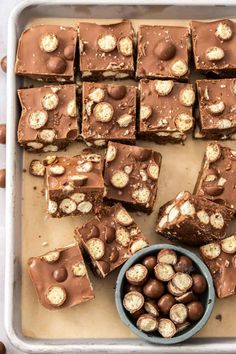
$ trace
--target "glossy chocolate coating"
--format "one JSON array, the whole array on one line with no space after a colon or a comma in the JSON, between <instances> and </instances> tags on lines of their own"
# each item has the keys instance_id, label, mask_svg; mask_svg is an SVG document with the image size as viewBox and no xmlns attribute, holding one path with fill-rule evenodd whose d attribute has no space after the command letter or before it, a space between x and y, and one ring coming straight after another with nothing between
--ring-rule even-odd
<instances>
[{"instance_id":1,"label":"glossy chocolate coating","mask_svg":"<svg viewBox=\"0 0 236 354\"><path fill-rule=\"evenodd\" d=\"M152 299L156 299L160 297L161 297L164 292L165 288L162 282L159 281L155 279L149 279L146 283L143 288L143 291L144 295Z\"/></svg>"},{"instance_id":2,"label":"glossy chocolate coating","mask_svg":"<svg viewBox=\"0 0 236 354\"><path fill-rule=\"evenodd\" d=\"M59 85L55 86L47 86L23 89L18 89L18 95L22 109L21 115L18 127L18 142L27 149L31 151L34 150L31 146L31 142L36 143L41 145L41 147L37 148L37 152L47 150L47 145L53 145L56 150L64 147L75 140L79 133L78 116L74 117L69 116L68 111L68 106L71 101L76 101L76 85ZM43 98L50 94L56 94L58 98L58 104L55 109L50 110L46 110L48 119L45 125L40 129L33 129L29 124L29 118L31 114L37 111L45 111L42 102ZM42 140L40 133L47 129L54 131L54 137L52 141Z\"/></svg>"},{"instance_id":3,"label":"glossy chocolate coating","mask_svg":"<svg viewBox=\"0 0 236 354\"><path fill-rule=\"evenodd\" d=\"M130 283L126 282L125 287L125 292L127 293L132 291L136 291L142 293L142 287L140 286L131 285Z\"/></svg>"},{"instance_id":4,"label":"glossy chocolate coating","mask_svg":"<svg viewBox=\"0 0 236 354\"><path fill-rule=\"evenodd\" d=\"M6 144L6 124L0 124L0 144Z\"/></svg>"},{"instance_id":5,"label":"glossy chocolate coating","mask_svg":"<svg viewBox=\"0 0 236 354\"><path fill-rule=\"evenodd\" d=\"M204 313L204 308L201 302L195 301L188 304L187 303L188 317L190 321L197 321L201 318Z\"/></svg>"},{"instance_id":6,"label":"glossy chocolate coating","mask_svg":"<svg viewBox=\"0 0 236 354\"><path fill-rule=\"evenodd\" d=\"M154 255L149 255L151 256L147 256L143 259L142 264L145 265L149 272L152 272L157 263L157 257Z\"/></svg>"},{"instance_id":7,"label":"glossy chocolate coating","mask_svg":"<svg viewBox=\"0 0 236 354\"><path fill-rule=\"evenodd\" d=\"M223 19L225 20L220 20L208 22L192 21L191 28L192 32L194 59L196 69L203 72L214 72L214 74L227 74L227 72L234 72L236 68L236 55L234 49L236 45L236 26L235 22L227 19ZM231 29L233 33L231 39L224 41L217 37L216 34L217 27L220 23L227 24ZM225 54L224 58L218 61L209 61L206 56L206 51L211 47L218 47L224 50Z\"/></svg>"},{"instance_id":8,"label":"glossy chocolate coating","mask_svg":"<svg viewBox=\"0 0 236 354\"><path fill-rule=\"evenodd\" d=\"M65 49L69 46L73 46L73 59L74 59L77 40L77 32L76 28L53 25L38 25L25 30L21 35L18 46L15 70L18 75L29 76L37 79L41 79L53 81L59 81L63 79L66 81L74 81L74 60L69 59L64 56ZM56 36L58 40L58 47L52 52L46 52L40 49L40 41L43 36L48 34L52 34Z\"/></svg>"},{"instance_id":9,"label":"glossy chocolate coating","mask_svg":"<svg viewBox=\"0 0 236 354\"><path fill-rule=\"evenodd\" d=\"M149 106L152 110L150 117L144 120L140 119L139 122L139 130L143 138L154 140L158 143L173 143L183 141L187 138L186 133L178 129L175 123L176 116L183 113L192 116L193 106L185 106L181 103L179 98L181 90L186 89L192 90L193 86L188 83L173 82L173 87L170 93L164 96L159 95L155 88L156 80L140 80L140 106Z\"/></svg>"},{"instance_id":10,"label":"glossy chocolate coating","mask_svg":"<svg viewBox=\"0 0 236 354\"><path fill-rule=\"evenodd\" d=\"M164 294L158 301L158 307L160 310L164 315L168 315L170 309L176 302L176 301L173 295L166 293L168 294Z\"/></svg>"},{"instance_id":11,"label":"glossy chocolate coating","mask_svg":"<svg viewBox=\"0 0 236 354\"><path fill-rule=\"evenodd\" d=\"M4 169L0 169L0 188L5 188L6 182L6 170Z\"/></svg>"},{"instance_id":12,"label":"glossy chocolate coating","mask_svg":"<svg viewBox=\"0 0 236 354\"><path fill-rule=\"evenodd\" d=\"M98 275L103 278L104 278L111 272L124 263L128 259L131 257L134 251L133 247L136 241L142 241L144 242L143 246L147 244L145 237L137 225L134 221L128 226L121 226L117 218L118 212L126 211L121 204L116 204L112 207L103 207L100 214L90 221L81 227L75 229L75 239L82 243L83 247L92 260L92 267L99 270ZM103 241L105 248L105 252L100 260L94 260L88 247L87 246L87 242L90 238L89 236L91 229L95 227L99 230L96 237ZM127 242L122 244L116 237L116 233L122 229L127 237ZM125 287L125 292L133 291L137 291L141 292L141 288L126 284ZM135 231L135 236L131 237L131 233Z\"/></svg>"},{"instance_id":13,"label":"glossy chocolate coating","mask_svg":"<svg viewBox=\"0 0 236 354\"><path fill-rule=\"evenodd\" d=\"M133 42L133 31L131 21L123 21L115 24L102 25L94 23L82 22L79 25L80 51L80 69L82 73L82 77L86 77L86 79L100 78L100 79L116 77L117 74L126 74L128 77L133 75L134 71L134 60L133 55L125 56L119 51L117 44L112 51L107 53L101 50L98 45L98 39L105 35L112 35L118 40L123 37L129 37Z\"/></svg>"},{"instance_id":14,"label":"glossy chocolate coating","mask_svg":"<svg viewBox=\"0 0 236 354\"><path fill-rule=\"evenodd\" d=\"M116 151L116 155L112 162L105 160L105 167L104 178L107 191L106 198L111 201L119 201L124 203L127 207L149 213L152 211L156 197L157 190L158 176L156 180L149 178L148 173L150 166L154 166L159 172L161 165L161 156L158 152L136 146L121 144L113 142L108 142L108 148L113 147ZM128 168L130 171L127 184L122 190L113 186L111 182L111 178L116 171L127 171ZM145 199L143 199L143 193L145 193ZM138 195L139 191L142 196ZM142 188L138 187L142 185Z\"/></svg>"},{"instance_id":15,"label":"glossy chocolate coating","mask_svg":"<svg viewBox=\"0 0 236 354\"><path fill-rule=\"evenodd\" d=\"M6 354L6 348L3 342L0 341L0 354Z\"/></svg>"},{"instance_id":16,"label":"glossy chocolate coating","mask_svg":"<svg viewBox=\"0 0 236 354\"><path fill-rule=\"evenodd\" d=\"M192 260L188 257L183 255L179 257L177 262L174 266L175 271L178 272L190 273L192 271L193 267Z\"/></svg>"},{"instance_id":17,"label":"glossy chocolate coating","mask_svg":"<svg viewBox=\"0 0 236 354\"><path fill-rule=\"evenodd\" d=\"M140 25L138 32L138 47L137 70L136 74L138 78L148 77L149 78L173 78L174 76L170 68L173 61L184 60L188 64L188 45L189 31L187 27L167 26L162 26ZM189 73L187 73L180 79L187 79Z\"/></svg>"},{"instance_id":18,"label":"glossy chocolate coating","mask_svg":"<svg viewBox=\"0 0 236 354\"><path fill-rule=\"evenodd\" d=\"M7 56L4 56L1 60L0 64L1 66L2 71L6 73L7 71Z\"/></svg>"},{"instance_id":19,"label":"glossy chocolate coating","mask_svg":"<svg viewBox=\"0 0 236 354\"><path fill-rule=\"evenodd\" d=\"M73 272L73 266L80 263L85 267L84 261L79 246L73 246L55 250L59 252L59 256L58 260L49 263L43 258L44 256L33 257L28 260L29 272L40 302L43 306L50 310L55 310L55 307L47 301L46 294L48 289L52 286L63 286L67 295L65 302L59 308L71 307L94 298L93 289L87 274L80 276L75 276Z\"/></svg>"},{"instance_id":20,"label":"glossy chocolate coating","mask_svg":"<svg viewBox=\"0 0 236 354\"><path fill-rule=\"evenodd\" d=\"M96 145L96 141L101 139L106 141L111 140L117 140L125 142L134 142L136 137L136 101L137 89L133 86L126 86L114 84L100 83L93 83L85 82L83 85L83 97L82 99L83 103L82 126L82 135L84 140L92 144ZM102 101L111 105L114 111L111 121L105 123L98 121L94 113L94 109L96 105L89 96L98 89L103 90L104 94ZM126 126L120 126L117 122L118 119L125 114L131 115L132 121ZM89 108L91 104L93 108Z\"/></svg>"},{"instance_id":21,"label":"glossy chocolate coating","mask_svg":"<svg viewBox=\"0 0 236 354\"><path fill-rule=\"evenodd\" d=\"M193 274L192 277L193 282L192 291L196 294L203 294L205 291L207 287L207 284L205 278L200 274Z\"/></svg>"}]
</instances>

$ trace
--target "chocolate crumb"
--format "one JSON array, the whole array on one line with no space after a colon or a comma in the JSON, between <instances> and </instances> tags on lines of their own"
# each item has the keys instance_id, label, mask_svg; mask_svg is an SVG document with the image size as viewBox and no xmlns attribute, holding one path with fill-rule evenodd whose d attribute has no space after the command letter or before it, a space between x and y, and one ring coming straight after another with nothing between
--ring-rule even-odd
<instances>
[{"instance_id":1,"label":"chocolate crumb","mask_svg":"<svg viewBox=\"0 0 236 354\"><path fill-rule=\"evenodd\" d=\"M217 314L215 317L215 319L221 322L222 320L222 315L221 314Z\"/></svg>"}]
</instances>

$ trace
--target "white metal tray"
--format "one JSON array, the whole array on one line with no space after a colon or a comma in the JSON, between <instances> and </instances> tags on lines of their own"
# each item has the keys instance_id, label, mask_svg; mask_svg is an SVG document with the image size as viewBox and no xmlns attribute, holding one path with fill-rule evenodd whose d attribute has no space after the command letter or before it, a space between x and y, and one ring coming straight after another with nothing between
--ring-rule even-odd
<instances>
[{"instance_id":1,"label":"white metal tray","mask_svg":"<svg viewBox=\"0 0 236 354\"><path fill-rule=\"evenodd\" d=\"M8 36L7 110L7 151L6 222L6 260L5 293L5 328L10 341L19 349L25 353L86 353L90 354L111 353L154 353L158 351L163 354L168 353L205 353L232 353L236 347L236 338L203 338L193 339L183 344L176 346L154 346L137 339L72 339L51 339L37 340L23 336L21 329L21 271L20 267L21 251L21 207L22 151L16 143L16 135L18 116L18 110L16 90L22 83L22 79L14 75L14 66L17 41L27 22L31 19L42 17L59 18L71 17L87 18L89 14L93 18L150 18L150 12L153 19L182 19L205 18L236 17L236 1L232 0L225 1L219 0L212 1L200 0L194 4L194 0L182 1L168 0L151 1L139 0L101 0L97 1L83 0L51 0L47 1L35 0L29 0L21 3L13 11L9 19ZM32 328L34 325L34 318L32 318Z\"/></svg>"}]
</instances>

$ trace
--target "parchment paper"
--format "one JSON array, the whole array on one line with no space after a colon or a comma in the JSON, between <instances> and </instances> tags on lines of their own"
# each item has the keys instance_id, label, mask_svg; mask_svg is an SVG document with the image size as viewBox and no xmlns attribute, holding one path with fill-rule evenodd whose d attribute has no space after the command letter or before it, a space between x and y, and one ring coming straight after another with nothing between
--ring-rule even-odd
<instances>
[{"instance_id":1,"label":"parchment paper","mask_svg":"<svg viewBox=\"0 0 236 354\"><path fill-rule=\"evenodd\" d=\"M92 217L67 217L59 219L54 219L46 216L46 203L42 194L43 184L43 179L29 175L28 168L32 159L42 158L48 154L35 154L24 152L24 167L26 171L23 175L22 218L22 307L21 311L22 319L22 331L25 336L36 338L133 338L134 336L121 321L115 307L114 294L114 288L118 270L103 280L96 278L89 272L95 291L96 299L73 308L56 311L49 311L43 308L37 300L36 294L29 277L27 267L27 259L32 256L36 256L58 247L62 247L74 242L73 235L75 227L81 225ZM206 142L189 137L185 145L167 145L163 146L150 142L137 141L137 145L148 147L160 152L163 158L159 182L158 196L153 213L149 216L143 214L131 213L135 220L146 235L151 244L168 241L155 233L154 227L158 210L160 206L172 198L183 189L192 192L200 168L205 148ZM234 311L236 307L236 296L223 300L217 300L211 317L207 324L197 336L204 337L234 337L236 333L236 327ZM76 143L67 148L66 152L58 152L58 155L76 155L86 146L82 143ZM158 20L158 22L184 25L188 21ZM59 21L46 19L37 19L34 23L56 23ZM63 25L78 23L78 19L60 20ZM153 21L133 20L135 28L139 23L156 23ZM236 147L236 142L221 142L227 146ZM236 229L235 223L229 232ZM220 313L222 320L216 318ZM96 20L97 22L106 22L103 20Z\"/></svg>"}]
</instances>

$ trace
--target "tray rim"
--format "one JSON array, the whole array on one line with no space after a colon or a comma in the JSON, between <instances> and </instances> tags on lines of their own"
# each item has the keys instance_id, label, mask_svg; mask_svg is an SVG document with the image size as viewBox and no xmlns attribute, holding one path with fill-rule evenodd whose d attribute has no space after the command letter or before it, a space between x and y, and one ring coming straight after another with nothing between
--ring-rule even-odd
<instances>
[{"instance_id":1,"label":"tray rim","mask_svg":"<svg viewBox=\"0 0 236 354\"><path fill-rule=\"evenodd\" d=\"M15 262L14 251L15 232L14 227L15 199L16 190L15 186L16 170L15 162L17 147L15 136L15 124L14 120L16 107L14 106L16 88L14 68L16 45L17 44L15 32L18 19L22 12L29 7L41 5L47 6L52 5L58 6L83 5L98 5L97 0L24 0L14 7L9 17L8 24L8 36L7 49L8 61L7 84L7 140L6 163L6 225L5 232L6 238L5 255L5 276L4 291L5 295L4 308L4 325L6 333L11 343L18 349L25 353L84 353L89 354L94 353L98 354L103 353L125 353L127 352L135 354L147 353L155 353L158 349L163 354L176 353L187 354L191 351L194 354L205 353L218 353L223 354L232 352L232 345L236 345L236 339L232 338L215 338L214 343L210 343L212 338L196 338L180 345L167 346L163 345L153 345L138 339L58 339L33 339L22 335L18 335L14 327L13 307L15 283L14 282L14 266ZM236 0L199 0L195 3L191 0L99 0L99 6L112 5L157 5L180 6L236 6Z\"/></svg>"}]
</instances>

